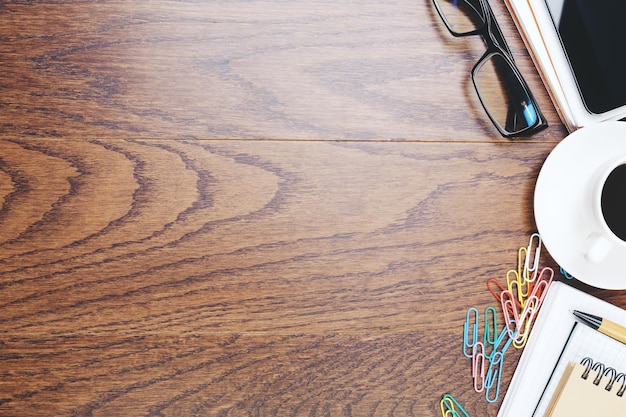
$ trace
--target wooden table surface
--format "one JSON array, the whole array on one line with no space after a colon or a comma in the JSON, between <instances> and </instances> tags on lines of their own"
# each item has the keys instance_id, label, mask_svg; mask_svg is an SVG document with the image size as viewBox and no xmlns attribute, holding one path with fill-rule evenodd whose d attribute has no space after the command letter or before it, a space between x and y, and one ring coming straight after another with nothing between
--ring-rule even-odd
<instances>
[{"instance_id":1,"label":"wooden table surface","mask_svg":"<svg viewBox=\"0 0 626 417\"><path fill-rule=\"evenodd\" d=\"M499 136L479 105L468 72L485 49L480 39L452 38L444 28L430 1L320 0L137 1L3 1L0 5L0 295L0 416L440 416L439 401L444 392L453 394L473 416L496 416L503 394L494 405L472 390L469 360L461 354L463 323L468 306L483 308L494 303L484 283L516 267L517 252L535 229L532 200L536 176L550 151L566 134L503 4L490 1L516 59L551 127L528 139L510 141ZM504 393L521 352L507 351L502 387ZM609 301L626 307L626 293L597 290L576 284ZM545 252L541 264L557 267Z\"/></svg>"}]
</instances>

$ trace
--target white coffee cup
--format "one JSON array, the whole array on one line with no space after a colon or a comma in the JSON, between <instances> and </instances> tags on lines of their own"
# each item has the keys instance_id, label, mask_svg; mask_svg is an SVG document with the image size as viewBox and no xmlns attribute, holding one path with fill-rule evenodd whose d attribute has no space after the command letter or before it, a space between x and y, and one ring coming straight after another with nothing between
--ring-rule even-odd
<instances>
[{"instance_id":1,"label":"white coffee cup","mask_svg":"<svg viewBox=\"0 0 626 417\"><path fill-rule=\"evenodd\" d=\"M586 250L584 256L591 263L601 263L614 248L626 248L626 156L620 156L600 166L595 175L590 178L589 187L589 203L587 213L582 214L586 218L589 231L585 244Z\"/></svg>"},{"instance_id":2,"label":"white coffee cup","mask_svg":"<svg viewBox=\"0 0 626 417\"><path fill-rule=\"evenodd\" d=\"M626 193L626 122L604 121L577 130L566 137L551 151L543 165L536 182L534 204L536 225L544 246L559 266L570 275L590 285L607 289L626 289L626 276L623 272L626 266L626 202L617 200L615 213L607 211L608 205L603 206L603 192L614 176L623 177L616 182L623 185L608 194L619 196Z\"/></svg>"}]
</instances>

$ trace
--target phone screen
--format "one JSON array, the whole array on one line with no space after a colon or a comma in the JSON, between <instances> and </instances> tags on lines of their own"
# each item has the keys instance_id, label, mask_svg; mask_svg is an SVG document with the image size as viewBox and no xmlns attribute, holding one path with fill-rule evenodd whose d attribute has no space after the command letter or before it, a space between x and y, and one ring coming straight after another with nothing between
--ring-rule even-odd
<instances>
[{"instance_id":1,"label":"phone screen","mask_svg":"<svg viewBox=\"0 0 626 417\"><path fill-rule=\"evenodd\" d=\"M546 0L553 21L556 27L583 100L588 110L592 113L600 114L626 104L626 54L623 49L626 38L626 0Z\"/></svg>"}]
</instances>

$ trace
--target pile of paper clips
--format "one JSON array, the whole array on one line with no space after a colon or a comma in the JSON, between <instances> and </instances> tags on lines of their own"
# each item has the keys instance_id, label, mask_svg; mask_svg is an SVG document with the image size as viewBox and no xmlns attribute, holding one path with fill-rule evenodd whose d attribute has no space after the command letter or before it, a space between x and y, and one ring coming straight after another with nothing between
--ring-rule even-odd
<instances>
[{"instance_id":1,"label":"pile of paper clips","mask_svg":"<svg viewBox=\"0 0 626 417\"><path fill-rule=\"evenodd\" d=\"M497 319L498 314L495 307L488 307L484 310L483 329L483 337L479 338L480 320L479 311L474 307L468 308L464 325L463 354L472 360L472 375L475 392L484 393L486 399L490 404L498 400L505 352L511 345L519 349L524 347L536 316L540 308L548 288L554 277L554 271L549 266L539 270L539 263L542 243L539 234L532 234L528 246L519 249L517 269L511 270L506 273L505 285L496 279L487 280L487 287L499 303L505 323L500 330Z\"/></svg>"},{"instance_id":2,"label":"pile of paper clips","mask_svg":"<svg viewBox=\"0 0 626 417\"><path fill-rule=\"evenodd\" d=\"M554 270L549 267L539 268L542 243L540 235L536 233L531 235L528 246L519 248L517 255L517 268L508 271L503 282L497 279L488 279L487 284L488 291L495 297L500 308L504 323L501 329L498 323L498 310L492 306L486 307L482 315L482 337L478 334L481 327L481 315L477 308L471 306L467 311L464 326L463 346L462 351L467 358L471 358L471 370L474 391L485 394L486 401L493 404L499 398L500 385L505 353L510 346L520 349L525 346L535 319L554 276ZM440 402L442 417L471 417L452 395L445 393ZM563 276L569 280L573 277L561 269Z\"/></svg>"},{"instance_id":3,"label":"pile of paper clips","mask_svg":"<svg viewBox=\"0 0 626 417\"><path fill-rule=\"evenodd\" d=\"M533 322L545 296L548 288L554 277L554 270L548 266L539 271L539 263L542 243L539 234L533 234L530 239L528 247L518 249L518 265L517 270L509 270L506 275L506 288L494 278L487 281L487 287L492 294L500 303L504 316L506 328L515 348L524 348Z\"/></svg>"}]
</instances>

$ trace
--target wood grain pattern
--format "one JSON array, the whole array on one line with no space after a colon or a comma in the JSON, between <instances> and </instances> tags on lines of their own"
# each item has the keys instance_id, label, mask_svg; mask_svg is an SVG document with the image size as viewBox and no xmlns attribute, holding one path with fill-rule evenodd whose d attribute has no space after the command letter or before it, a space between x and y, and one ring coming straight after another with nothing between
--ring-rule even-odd
<instances>
[{"instance_id":1,"label":"wood grain pattern","mask_svg":"<svg viewBox=\"0 0 626 417\"><path fill-rule=\"evenodd\" d=\"M518 62L552 127L531 139L512 142L500 138L481 110L467 74L485 48L480 40L449 37L429 2L354 0L344 2L287 0L219 1L59 1L44 2L4 1L0 6L0 251L0 416L439 416L439 399L446 391L454 394L472 415L495 417L501 400L491 405L472 390L469 362L461 353L461 330L467 307L493 304L484 283L516 266L517 250L534 230L531 195L543 160L565 133L502 3L491 4ZM626 306L626 293L602 291L574 284L618 305ZM508 351L502 384L506 390L520 352Z\"/></svg>"},{"instance_id":2,"label":"wood grain pattern","mask_svg":"<svg viewBox=\"0 0 626 417\"><path fill-rule=\"evenodd\" d=\"M85 131L93 138L130 137L199 138L400 139L475 140L498 136L479 103L469 77L470 69L485 50L480 38L455 39L446 31L429 1L382 2L370 0L302 2L304 1L217 1L55 2L49 3L3 2L0 51L5 65L0 76L0 107L5 117L0 127L3 134L45 137L83 137ZM561 139L565 132L502 4L494 4L519 64L552 127L537 138Z\"/></svg>"},{"instance_id":3,"label":"wood grain pattern","mask_svg":"<svg viewBox=\"0 0 626 417\"><path fill-rule=\"evenodd\" d=\"M177 338L171 337L116 339L93 338L51 342L46 340L9 343L2 348L11 356L12 365L19 368L3 385L20 397L1 405L6 415L43 415L42 404L54 415L162 415L167 416L216 415L392 415L407 416L434 415L438 406L436 396L424 395L424 387L442 392L451 388L451 383L442 378L442 369L463 368L457 352L415 348L429 344L457 344L458 336L406 333L379 335L316 335L266 336L248 335ZM454 386L465 390L471 382L464 376L455 378ZM484 406L470 403L467 410L482 410ZM467 398L476 398L476 394L467 392ZM29 368L35 360L38 366L34 369Z\"/></svg>"},{"instance_id":4,"label":"wood grain pattern","mask_svg":"<svg viewBox=\"0 0 626 417\"><path fill-rule=\"evenodd\" d=\"M207 329L228 332L267 331L305 331L404 330L414 328L415 321L439 328L430 316L446 317L449 306L430 305L422 312L418 302L439 298L444 287L469 290L473 286L462 266L474 257L488 259L493 254L511 254L503 244L509 234L527 235L533 217L526 202L532 191L531 175L538 169L547 146L529 144L522 159L512 145L450 146L441 151L438 144L358 144L323 142L282 142L64 141L30 140L5 142L37 157L20 159L14 170L22 173L4 203L5 213L26 213L33 219L2 244L5 290L3 331L40 334L54 322L54 334L157 332ZM45 195L55 196L55 202L33 200L39 193L30 184L45 172L53 173ZM484 253L484 246L468 247L467 241L493 236L495 246ZM501 199L518 206L501 214ZM488 277L490 267L486 265L471 274ZM476 212L493 219L488 231ZM435 279L440 287L429 288L428 281ZM415 286L420 288L421 299L414 299ZM385 293L393 287L394 298L388 299ZM169 304L181 307L166 313ZM377 304L384 313L372 314ZM508 183L508 195L499 188Z\"/></svg>"},{"instance_id":5,"label":"wood grain pattern","mask_svg":"<svg viewBox=\"0 0 626 417\"><path fill-rule=\"evenodd\" d=\"M533 226L530 201L534 177L551 145L500 143L473 144L302 142L214 141L30 140L2 140L4 181L3 222L15 225L2 244L0 325L2 382L1 415L344 415L432 415L440 395L450 389L482 415L495 415L497 409L471 390L467 361L460 353L460 329L467 306L492 303L483 282L515 265L516 245L523 245Z\"/></svg>"}]
</instances>

